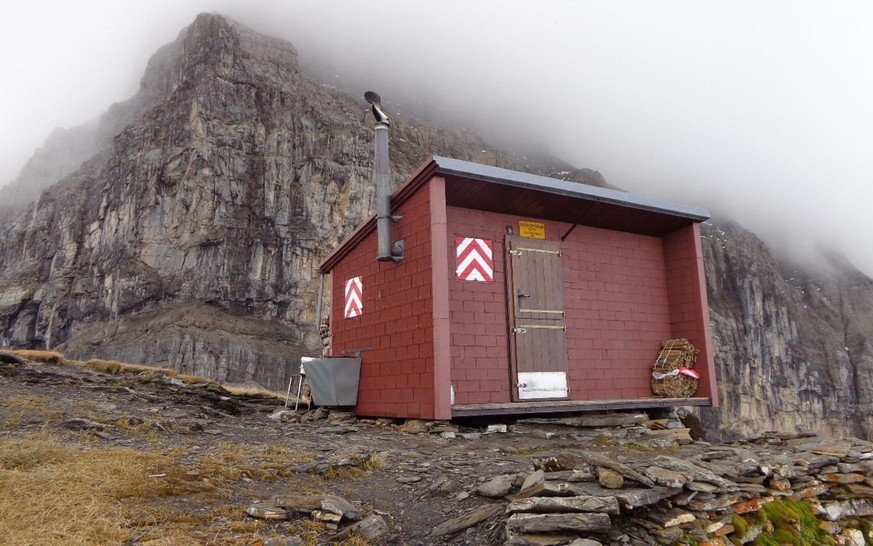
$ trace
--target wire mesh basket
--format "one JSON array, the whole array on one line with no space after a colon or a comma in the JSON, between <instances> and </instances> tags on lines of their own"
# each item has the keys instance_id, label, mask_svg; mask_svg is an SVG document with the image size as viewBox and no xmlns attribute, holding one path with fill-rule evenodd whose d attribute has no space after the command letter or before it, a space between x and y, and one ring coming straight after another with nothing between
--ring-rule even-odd
<instances>
[{"instance_id":1,"label":"wire mesh basket","mask_svg":"<svg viewBox=\"0 0 873 546\"><path fill-rule=\"evenodd\" d=\"M680 398L691 397L697 390L699 375L693 368L699 351L685 338L665 341L653 367L652 376L652 392L657 396L661 397Z\"/></svg>"}]
</instances>

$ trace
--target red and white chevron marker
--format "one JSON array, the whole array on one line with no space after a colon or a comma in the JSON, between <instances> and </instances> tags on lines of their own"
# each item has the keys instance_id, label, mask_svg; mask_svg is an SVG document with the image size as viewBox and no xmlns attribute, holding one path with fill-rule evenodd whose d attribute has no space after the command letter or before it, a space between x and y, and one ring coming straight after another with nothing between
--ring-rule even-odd
<instances>
[{"instance_id":1,"label":"red and white chevron marker","mask_svg":"<svg viewBox=\"0 0 873 546\"><path fill-rule=\"evenodd\" d=\"M345 298L344 317L348 319L361 315L363 311L362 298L362 278L359 276L348 279L345 284Z\"/></svg>"},{"instance_id":2,"label":"red and white chevron marker","mask_svg":"<svg viewBox=\"0 0 873 546\"><path fill-rule=\"evenodd\" d=\"M493 240L456 236L456 274L459 279L465 281L493 282Z\"/></svg>"}]
</instances>

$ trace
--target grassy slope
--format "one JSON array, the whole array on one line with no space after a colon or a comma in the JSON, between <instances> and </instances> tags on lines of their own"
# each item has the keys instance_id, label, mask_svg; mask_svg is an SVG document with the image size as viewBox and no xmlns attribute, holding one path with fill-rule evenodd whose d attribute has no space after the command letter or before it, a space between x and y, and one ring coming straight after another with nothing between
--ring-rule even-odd
<instances>
[{"instance_id":1,"label":"grassy slope","mask_svg":"<svg viewBox=\"0 0 873 546\"><path fill-rule=\"evenodd\" d=\"M278 525L247 517L238 499L233 498L233 489L243 482L292 484L300 478L286 468L309 460L313 454L278 446L256 446L225 442L208 453L194 453L184 445L168 449L152 429L141 426L141 419L118 419L113 426L149 442L152 448L138 449L104 445L85 436L75 440L52 433L49 429L25 436L15 435L17 427L35 413L47 418L62 418L53 414L50 398L25 394L0 399L0 533L4 544L24 545L51 544L81 545L135 543L145 545L207 544L256 545L265 537L302 535L311 546L323 529L321 524L306 520ZM108 374L163 374L188 383L206 381L201 378L180 375L173 370L98 360L85 362L67 361L58 353L39 351L11 351L20 358L50 366L81 366ZM232 393L251 395L254 389L227 389ZM306 477L299 490L312 486L313 477ZM283 398L282 394L258 391L253 394ZM345 542L346 546L364 544L354 537ZM88 399L79 404L87 409Z\"/></svg>"}]
</instances>

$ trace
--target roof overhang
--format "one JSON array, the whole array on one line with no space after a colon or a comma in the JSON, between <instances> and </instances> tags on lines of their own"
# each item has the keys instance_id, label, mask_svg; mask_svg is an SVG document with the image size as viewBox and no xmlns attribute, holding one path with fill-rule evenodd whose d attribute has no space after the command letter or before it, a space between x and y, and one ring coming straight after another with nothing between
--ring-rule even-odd
<instances>
[{"instance_id":1,"label":"roof overhang","mask_svg":"<svg viewBox=\"0 0 873 546\"><path fill-rule=\"evenodd\" d=\"M706 221L711 216L707 209L683 205L621 191L499 168L460 160L433 156L426 161L407 182L394 192L391 198L392 210L407 200L434 176L444 176L446 183L446 205L525 217L558 221L653 236L662 236L692 223ZM323 273L329 272L343 256L374 230L376 224L374 215L366 220L329 255L319 265L318 270Z\"/></svg>"}]
</instances>

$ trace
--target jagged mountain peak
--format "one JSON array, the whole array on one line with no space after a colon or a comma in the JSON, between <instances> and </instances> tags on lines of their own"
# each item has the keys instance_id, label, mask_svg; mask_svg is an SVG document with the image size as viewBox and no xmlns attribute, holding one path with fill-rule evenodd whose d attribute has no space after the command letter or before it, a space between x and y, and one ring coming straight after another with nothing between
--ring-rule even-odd
<instances>
[{"instance_id":1,"label":"jagged mountain peak","mask_svg":"<svg viewBox=\"0 0 873 546\"><path fill-rule=\"evenodd\" d=\"M204 70L219 76L246 72L263 77L271 77L277 81L299 71L297 51L289 41L263 35L223 15L212 13L200 13L191 25L182 30L176 40L158 50L150 59L140 85L141 92L146 95L168 95L186 80L194 80L202 76ZM246 65L258 65L258 69L247 71ZM272 70L263 70L268 66Z\"/></svg>"},{"instance_id":2,"label":"jagged mountain peak","mask_svg":"<svg viewBox=\"0 0 873 546\"><path fill-rule=\"evenodd\" d=\"M203 12L187 27L180 32L176 40L162 47L151 56L141 80L138 92L132 97L114 104L96 120L71 128L56 128L25 165L14 181L0 189L0 222L7 220L36 199L42 191L79 169L82 163L110 145L111 140L147 110L171 98L172 93L187 82L195 84L207 77L227 77L252 82L257 78L269 80L272 85L288 83L299 70L296 48L288 41L263 35L223 15Z\"/></svg>"},{"instance_id":3,"label":"jagged mountain peak","mask_svg":"<svg viewBox=\"0 0 873 546\"><path fill-rule=\"evenodd\" d=\"M295 49L285 41L263 36L222 16L203 14L152 57L137 96L113 106L98 124L101 135L75 168L49 190L0 232L0 255L11 265L0 272L0 345L61 347L71 355L158 362L216 377L280 386L292 360L317 346L315 265L372 210L372 132L362 119L363 104L299 74ZM401 181L428 155L433 153L507 166L504 155L487 147L474 136L436 130L405 116L397 116L392 125L392 165L395 181ZM261 320L267 333L259 340L227 318L220 335L196 317L217 312L246 321ZM186 328L167 318L185 308L192 310Z\"/></svg>"}]
</instances>

